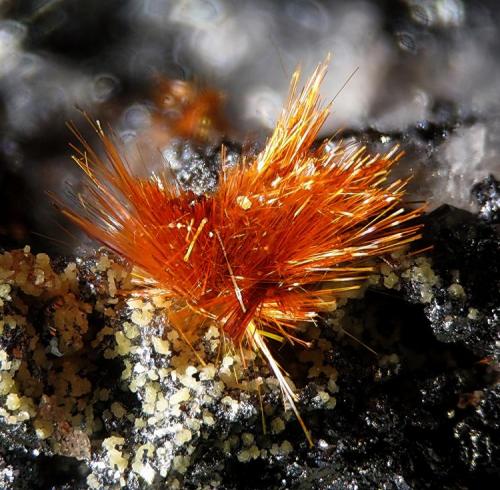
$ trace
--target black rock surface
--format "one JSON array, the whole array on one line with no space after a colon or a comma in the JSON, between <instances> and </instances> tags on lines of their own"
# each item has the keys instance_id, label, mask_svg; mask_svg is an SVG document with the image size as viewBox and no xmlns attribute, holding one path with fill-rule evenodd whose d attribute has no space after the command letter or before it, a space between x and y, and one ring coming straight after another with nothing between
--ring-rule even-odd
<instances>
[{"instance_id":1,"label":"black rock surface","mask_svg":"<svg viewBox=\"0 0 500 490\"><path fill-rule=\"evenodd\" d=\"M500 183L493 175L489 175L486 179L474 185L472 189L472 197L476 200L480 207L479 217L488 222L498 224L500 221Z\"/></svg>"},{"instance_id":2,"label":"black rock surface","mask_svg":"<svg viewBox=\"0 0 500 490\"><path fill-rule=\"evenodd\" d=\"M500 235L497 227L468 212L449 206L442 206L427 217L426 233L434 247L433 251L434 265L442 280L441 287L437 288L431 303L424 309L437 338L446 342L462 342L479 356L492 356L498 354L498 339L500 324L499 295L500 281ZM452 284L460 284L461 290L454 289Z\"/></svg>"}]
</instances>

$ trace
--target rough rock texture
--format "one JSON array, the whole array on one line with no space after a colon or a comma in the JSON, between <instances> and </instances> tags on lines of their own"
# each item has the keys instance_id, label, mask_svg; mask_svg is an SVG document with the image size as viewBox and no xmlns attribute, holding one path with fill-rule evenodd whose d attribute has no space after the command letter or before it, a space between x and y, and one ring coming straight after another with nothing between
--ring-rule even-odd
<instances>
[{"instance_id":1,"label":"rough rock texture","mask_svg":"<svg viewBox=\"0 0 500 490\"><path fill-rule=\"evenodd\" d=\"M2 473L6 489L34 485L36 480L44 479L53 485L62 472L68 485L80 484L85 488L138 488L147 484L157 487L181 488L184 477L190 470L193 460L208 441L225 454L234 454L239 462L246 462L270 453L277 456L294 450L286 438L286 427L293 424L289 412L284 412L277 380L270 375L267 365L252 352L244 352L246 369L240 357L221 341L218 329L214 327L202 331L192 348L166 322L165 310L170 307L159 295L146 298L121 295L131 287L127 268L103 253L71 261L51 262L46 254L33 255L26 249L0 254L0 402L0 446L4 459ZM322 352L329 346L324 341L307 353L314 358L314 391L308 391L307 396L312 408L334 409L336 369L324 365ZM48 458L53 462L54 472L44 473L42 469ZM20 473L26 462L32 473ZM221 478L215 471L212 477L216 482ZM304 402L304 417L310 406ZM264 436L263 416L268 428ZM262 438L264 446L256 445Z\"/></svg>"},{"instance_id":2,"label":"rough rock texture","mask_svg":"<svg viewBox=\"0 0 500 490\"><path fill-rule=\"evenodd\" d=\"M500 182L492 175L490 175L482 181L475 184L472 190L472 195L479 205L480 207L479 217L489 222L498 224L500 221Z\"/></svg>"},{"instance_id":3,"label":"rough rock texture","mask_svg":"<svg viewBox=\"0 0 500 490\"><path fill-rule=\"evenodd\" d=\"M51 261L45 254L32 255L27 249L0 255L2 309L0 447L2 456L0 474L4 488L158 488L284 489L370 488L378 485L387 488L471 488L479 480L493 486L500 476L496 462L500 456L498 356L498 323L493 321L499 298L472 290L474 275L469 275L470 248L479 235L484 238L483 255L473 254L474 260L488 261L493 237L474 216L449 207L438 210L429 217L428 230L437 230L434 251L436 265L443 246L453 246L453 260L437 268L428 257L390 256L357 298L345 299L317 326L302 333L313 342L311 350L279 349L275 353L296 384L300 398L299 407L316 442L310 449L298 424L284 408L278 386L264 362L247 351L245 369L239 355L223 349L217 328L206 329L192 350L165 321L164 309L169 307L160 296L147 298L117 295L117 290L130 288L125 265L102 253L75 261ZM498 280L498 271L490 267L491 281ZM444 308L451 319L440 315Z\"/></svg>"},{"instance_id":4,"label":"rough rock texture","mask_svg":"<svg viewBox=\"0 0 500 490\"><path fill-rule=\"evenodd\" d=\"M187 140L173 140L163 152L163 156L168 163L180 185L186 190L190 190L199 195L208 192L213 191L217 186L219 172L222 164L221 159L221 144L207 145L197 145ZM234 164L239 160L241 153L241 147L233 143L225 142L222 144L226 153L224 163L227 166Z\"/></svg>"},{"instance_id":5,"label":"rough rock texture","mask_svg":"<svg viewBox=\"0 0 500 490\"><path fill-rule=\"evenodd\" d=\"M463 343L479 356L498 356L500 315L498 292L500 288L500 263L498 259L500 248L500 234L495 226L485 223L470 213L444 205L429 216L426 232L434 244L435 269L441 278L440 287L436 290L425 311L437 338L442 341Z\"/></svg>"},{"instance_id":6,"label":"rough rock texture","mask_svg":"<svg viewBox=\"0 0 500 490\"><path fill-rule=\"evenodd\" d=\"M0 247L0 460L0 489L178 488L195 489L235 489L497 488L500 480L500 408L499 369L500 281L498 216L500 163L499 78L500 17L496 0L450 0L237 2L222 0L167 2L161 0L133 1L0 1ZM338 308L302 334L314 344L307 351L274 344L273 351L296 384L300 397L299 408L314 436L315 448L309 448L297 422L283 406L279 388L264 362L247 352L247 369L237 353L223 349L216 329L205 330L194 346L203 363L167 325L162 298L129 297L118 292L130 290L129 266L107 253L82 251L83 235L62 234L46 191L63 195L70 186L80 191L80 174L68 159L66 120L72 119L86 132L78 106L111 125L127 147L134 147L154 119L154 90L156 77L185 79L223 91L232 133L220 137L240 142L226 145L233 159L247 143L260 142L278 115L294 67L300 63L307 74L329 52L334 53L329 76L325 82L325 98L332 98L357 66L359 71L335 100L334 113L324 135L343 127L345 137L360 140L381 152L399 143L408 155L394 172L403 177L412 176L410 200L426 200L435 210L426 217L426 243L435 247L423 255L386 257L359 297L340 300ZM176 140L163 148L151 144L146 159L150 172L167 160L182 185L202 194L216 186L220 154L218 144ZM16 250L30 242L32 249Z\"/></svg>"}]
</instances>

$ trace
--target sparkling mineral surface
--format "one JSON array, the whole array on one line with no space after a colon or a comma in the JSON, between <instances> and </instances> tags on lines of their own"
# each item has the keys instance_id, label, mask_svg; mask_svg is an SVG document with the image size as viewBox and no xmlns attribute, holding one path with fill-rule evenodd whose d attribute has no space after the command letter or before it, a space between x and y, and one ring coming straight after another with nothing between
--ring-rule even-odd
<instances>
[{"instance_id":1,"label":"sparkling mineral surface","mask_svg":"<svg viewBox=\"0 0 500 490\"><path fill-rule=\"evenodd\" d=\"M0 486L1 490L64 489L344 489L496 488L500 479L500 390L499 385L500 271L499 267L500 89L500 14L495 0L398 0L394 2L290 0L285 2L210 0L165 1L161 0L16 1L0 1ZM330 52L333 57L322 95L331 100L354 71L359 68L337 97L324 136L331 137L340 128L344 138L360 141L382 154L398 143L407 155L395 170L397 178L411 176L409 201L427 201L426 239L404 254L385 257L358 295L343 300L300 335L311 342L309 350L271 342L273 352L294 383L299 397L298 407L315 441L310 449L298 423L284 404L277 382L261 358L229 349L214 325L206 325L191 349L166 321L164 311L170 307L161 296L132 295L130 266L62 223L45 192L81 191L81 175L69 161L67 121L72 120L85 132L81 108L111 127L135 161L146 161L149 173L168 161L182 185L200 194L214 190L220 161L220 143L225 143L229 157L259 150L279 114L292 72L299 63L307 74ZM142 138L157 123L154 90L158 77L207 85L223 94L231 130L210 142L180 137L159 143ZM176 120L177 112L168 108L159 116ZM409 255L429 244L434 249Z\"/></svg>"}]
</instances>

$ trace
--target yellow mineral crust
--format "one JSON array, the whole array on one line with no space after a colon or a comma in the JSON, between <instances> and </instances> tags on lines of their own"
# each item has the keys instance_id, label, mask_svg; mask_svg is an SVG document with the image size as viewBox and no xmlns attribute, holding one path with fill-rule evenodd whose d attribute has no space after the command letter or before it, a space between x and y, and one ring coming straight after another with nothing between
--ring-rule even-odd
<instances>
[{"instance_id":1,"label":"yellow mineral crust","mask_svg":"<svg viewBox=\"0 0 500 490\"><path fill-rule=\"evenodd\" d=\"M270 373L266 362L250 350L235 351L223 337L215 324L208 324L200 331L198 339L189 346L181 334L168 324L166 311L171 305L156 291L150 294L133 290L130 269L116 257L103 251L56 266L46 254L34 254L27 248L0 254L0 426L19 427L29 436L28 448L36 447L49 454L60 454L87 460L92 470L87 480L89 488L122 488L159 482L167 488L182 488L183 475L187 473L198 444L210 438L219 450L235 456L239 461L246 462L268 455L284 457L294 451L286 437L292 414L283 408L279 382ZM322 339L317 328L312 327L303 334L312 341L312 347L297 354L306 382L313 379L318 389L313 406L334 409L338 373L325 359L333 343ZM417 259L405 264L406 274L425 285L429 295L433 284L438 281L429 262ZM347 323L355 332L357 327L345 317L341 301L329 315L327 325L340 334ZM389 269L384 269L372 280L396 288L399 280ZM263 437L268 438L267 449L259 446ZM462 292L456 286L453 291L457 296Z\"/></svg>"}]
</instances>

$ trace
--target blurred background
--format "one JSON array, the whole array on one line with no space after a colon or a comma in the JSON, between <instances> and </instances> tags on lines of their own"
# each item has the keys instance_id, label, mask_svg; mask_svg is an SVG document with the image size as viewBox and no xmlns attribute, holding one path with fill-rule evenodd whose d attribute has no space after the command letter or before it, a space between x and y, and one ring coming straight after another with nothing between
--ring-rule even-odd
<instances>
[{"instance_id":1,"label":"blurred background","mask_svg":"<svg viewBox=\"0 0 500 490\"><path fill-rule=\"evenodd\" d=\"M281 1L241 0L0 0L0 248L31 246L37 251L71 254L76 246L89 242L61 219L46 192L52 192L66 200L68 189L81 190L81 173L70 159L69 142L76 142L65 124L71 120L93 141L81 110L111 126L128 152L141 145L149 150L141 157L153 171L165 157L181 172L190 172L207 188L213 187L213 168L204 169L208 155L223 139L238 149L255 141L257 150L271 130L286 96L291 75L300 64L304 78L331 52L332 58L322 94L328 100L336 96L333 112L322 134L327 137L341 130L345 138L355 138L380 151L399 143L408 155L397 169L398 175L413 175L410 200L427 200L431 209L444 202L472 210L471 186L491 174L500 177L500 3L496 0L381 0L345 1L295 0ZM204 105L212 115L212 132L182 131L176 125L186 112L185 100ZM210 149L205 152L186 147L183 142L194 138ZM174 145L164 134L175 135Z\"/></svg>"}]
</instances>

